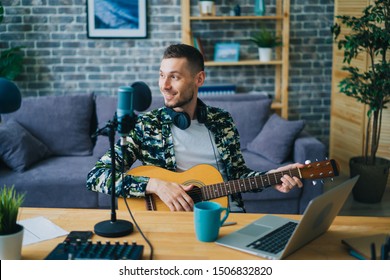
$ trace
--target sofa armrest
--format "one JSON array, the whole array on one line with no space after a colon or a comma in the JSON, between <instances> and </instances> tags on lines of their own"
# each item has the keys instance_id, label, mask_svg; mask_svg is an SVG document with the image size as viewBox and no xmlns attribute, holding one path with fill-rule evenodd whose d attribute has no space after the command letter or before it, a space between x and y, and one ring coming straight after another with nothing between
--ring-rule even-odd
<instances>
[{"instance_id":1,"label":"sofa armrest","mask_svg":"<svg viewBox=\"0 0 390 280\"><path fill-rule=\"evenodd\" d=\"M326 154L326 148L324 144L314 137L309 135L307 132L302 132L299 136L295 141L294 146L294 151L293 158L294 162L305 163L306 160L310 160L312 162L325 160ZM305 179L303 181L304 185L300 200L299 201L299 213L302 214L306 208L311 199L322 194L323 192L323 181L319 180L312 181L314 180Z\"/></svg>"},{"instance_id":2,"label":"sofa armrest","mask_svg":"<svg viewBox=\"0 0 390 280\"><path fill-rule=\"evenodd\" d=\"M306 160L310 160L312 162L325 160L326 156L326 146L316 138L312 136L305 132L302 132L297 138L294 143L293 152L293 158L294 162L305 163Z\"/></svg>"}]
</instances>

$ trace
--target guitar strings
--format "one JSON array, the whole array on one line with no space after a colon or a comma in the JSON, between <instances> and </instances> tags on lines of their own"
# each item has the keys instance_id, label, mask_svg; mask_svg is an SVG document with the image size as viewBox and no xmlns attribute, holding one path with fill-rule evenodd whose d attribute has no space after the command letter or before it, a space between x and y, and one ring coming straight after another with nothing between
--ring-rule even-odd
<instances>
[{"instance_id":1,"label":"guitar strings","mask_svg":"<svg viewBox=\"0 0 390 280\"><path fill-rule=\"evenodd\" d=\"M263 189L267 186L275 185L279 182L281 177L286 174L293 176L299 176L298 169L293 169L274 173L264 174L259 176L233 180L228 182L224 182L208 185L201 188L195 188L187 192L193 199L195 195L202 197L202 195L198 192L202 192L204 196L207 200L228 195L233 193L237 193L251 190L258 189L259 183ZM218 192L219 188L222 191ZM201 199L197 201L201 201ZM255 187L252 186L255 185Z\"/></svg>"}]
</instances>

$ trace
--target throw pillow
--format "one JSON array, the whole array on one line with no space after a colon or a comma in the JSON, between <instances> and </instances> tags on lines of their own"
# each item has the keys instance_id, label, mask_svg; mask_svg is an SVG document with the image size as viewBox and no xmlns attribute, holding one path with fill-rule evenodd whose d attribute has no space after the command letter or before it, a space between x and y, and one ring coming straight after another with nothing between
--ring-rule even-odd
<instances>
[{"instance_id":1,"label":"throw pillow","mask_svg":"<svg viewBox=\"0 0 390 280\"><path fill-rule=\"evenodd\" d=\"M245 148L249 142L255 138L261 130L268 118L270 113L270 107L272 100L268 98L257 100L252 100L235 102L229 101L220 101L208 100L204 102L208 105L214 106L225 110L230 113L234 121L240 136L241 148Z\"/></svg>"},{"instance_id":2,"label":"throw pillow","mask_svg":"<svg viewBox=\"0 0 390 280\"><path fill-rule=\"evenodd\" d=\"M14 113L2 115L2 119L5 121L10 119L14 119L41 141L52 151L53 155L64 156L83 156L92 154L93 144L90 133L91 129L91 123L94 107L93 94L80 94L79 95L45 96L24 98L20 109Z\"/></svg>"},{"instance_id":3,"label":"throw pillow","mask_svg":"<svg viewBox=\"0 0 390 280\"><path fill-rule=\"evenodd\" d=\"M47 157L51 154L49 150L46 146L23 127L16 121L11 120L4 124L0 124L0 157L6 165L18 172L22 172L24 171L33 164Z\"/></svg>"},{"instance_id":4,"label":"throw pillow","mask_svg":"<svg viewBox=\"0 0 390 280\"><path fill-rule=\"evenodd\" d=\"M305 124L303 120L291 121L286 120L282 118L276 114L273 114L266 123L260 133L256 137L256 138L247 145L247 150L260 155L275 163L279 164L285 161L289 155L291 151L294 141L297 136L302 130Z\"/></svg>"}]
</instances>

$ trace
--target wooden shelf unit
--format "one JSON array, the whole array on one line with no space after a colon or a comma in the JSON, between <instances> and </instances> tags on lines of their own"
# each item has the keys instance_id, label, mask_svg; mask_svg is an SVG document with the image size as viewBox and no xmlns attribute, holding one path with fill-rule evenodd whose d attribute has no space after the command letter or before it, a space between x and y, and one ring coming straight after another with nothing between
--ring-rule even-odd
<instances>
[{"instance_id":1,"label":"wooden shelf unit","mask_svg":"<svg viewBox=\"0 0 390 280\"><path fill-rule=\"evenodd\" d=\"M267 20L275 21L275 29L280 30L283 43L282 47L276 49L276 54L277 60L273 60L268 62L264 62L257 60L241 60L237 62L226 62L206 61L205 65L209 67L222 66L222 67L239 66L255 66L270 65L275 67L275 84L274 101L271 107L280 114L283 118L288 119L288 94L289 64L290 8L290 0L276 0L276 15L254 16L192 16L191 11L190 0L181 0L182 18L182 42L193 46L191 22L194 21L233 21L254 20L258 21Z\"/></svg>"}]
</instances>

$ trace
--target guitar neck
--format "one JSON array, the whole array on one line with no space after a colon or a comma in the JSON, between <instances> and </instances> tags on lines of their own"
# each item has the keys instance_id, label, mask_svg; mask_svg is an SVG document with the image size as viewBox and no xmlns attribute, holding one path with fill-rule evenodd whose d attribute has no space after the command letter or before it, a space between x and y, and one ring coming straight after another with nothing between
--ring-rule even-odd
<instances>
[{"instance_id":1,"label":"guitar neck","mask_svg":"<svg viewBox=\"0 0 390 280\"><path fill-rule=\"evenodd\" d=\"M273 185L280 183L280 179L285 175L294 176L302 179L301 175L300 170L297 168L284 171L259 175L259 176L233 180L228 182L219 183L211 185L205 186L201 188L202 196L204 200L209 200L233 194L255 190L264 189Z\"/></svg>"}]
</instances>

